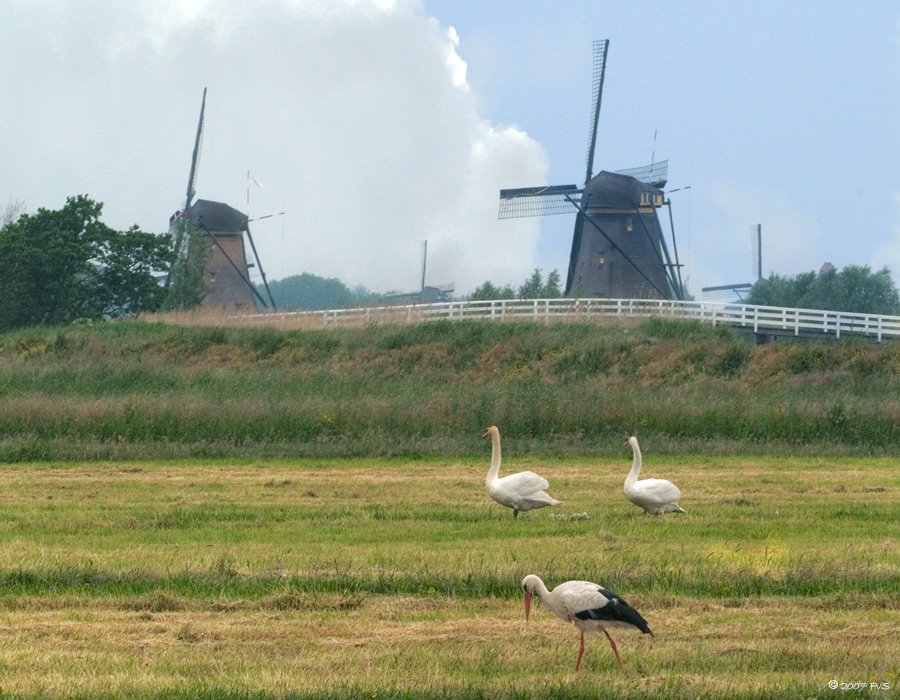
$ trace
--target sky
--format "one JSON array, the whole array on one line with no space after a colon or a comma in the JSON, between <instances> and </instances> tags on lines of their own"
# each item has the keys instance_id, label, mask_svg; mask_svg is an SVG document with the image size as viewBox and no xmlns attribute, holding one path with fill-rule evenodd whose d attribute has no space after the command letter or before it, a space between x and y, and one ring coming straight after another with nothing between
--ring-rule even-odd
<instances>
[{"instance_id":1,"label":"sky","mask_svg":"<svg viewBox=\"0 0 900 700\"><path fill-rule=\"evenodd\" d=\"M499 188L583 183L590 117L592 40L610 39L594 170L618 170L667 159L676 242L689 291L700 299L702 287L753 281L753 235L761 224L763 274L791 275L820 268L822 264L888 266L900 286L900 8L894 0L729 3L701 0L688 3L587 1L506 3L460 0L0 0L0 205L22 201L28 211L62 208L67 197L83 193L104 204L104 223L162 233L184 201L203 88L208 88L205 125L196 185L197 197L225 202L255 218L285 212L250 224L262 266L270 280L307 272L380 292L419 289L424 241L428 240L427 284L451 284L463 295L485 281L519 286L535 268L566 274L575 216L497 220Z\"/></svg>"}]
</instances>

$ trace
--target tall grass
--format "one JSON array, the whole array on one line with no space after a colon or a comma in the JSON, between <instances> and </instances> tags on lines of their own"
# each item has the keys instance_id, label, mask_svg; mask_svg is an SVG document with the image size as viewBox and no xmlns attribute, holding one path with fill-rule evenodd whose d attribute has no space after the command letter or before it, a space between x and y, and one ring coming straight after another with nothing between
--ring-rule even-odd
<instances>
[{"instance_id":1,"label":"tall grass","mask_svg":"<svg viewBox=\"0 0 900 700\"><path fill-rule=\"evenodd\" d=\"M889 453L900 437L900 345L871 345L862 341L801 343L754 347L746 337L692 323L654 319L636 327L440 321L416 325L378 326L352 330L306 331L173 326L135 321L18 332L0 336L0 461L212 456L416 456L478 453L479 436L487 425L498 424L510 448L542 454L610 454L629 433L652 439L665 451L724 452Z\"/></svg>"}]
</instances>

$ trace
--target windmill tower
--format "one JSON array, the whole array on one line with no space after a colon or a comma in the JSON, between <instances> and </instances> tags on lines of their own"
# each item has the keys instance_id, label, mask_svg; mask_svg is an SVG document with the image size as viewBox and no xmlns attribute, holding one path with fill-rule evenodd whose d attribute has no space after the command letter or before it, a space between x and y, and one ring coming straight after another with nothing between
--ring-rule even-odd
<instances>
[{"instance_id":1,"label":"windmill tower","mask_svg":"<svg viewBox=\"0 0 900 700\"><path fill-rule=\"evenodd\" d=\"M257 301L263 308L275 306L250 231L247 215L224 203L201 199L194 201L195 189L205 116L206 88L204 88L200 114L193 152L184 208L178 211L170 217L170 229L173 233L176 252L181 256L186 253L185 229L189 228L209 241L209 251L203 277L208 293L202 301L202 306L232 308L257 308ZM255 265L259 269L269 301L265 300L250 279L249 269ZM244 235L249 239L255 261L248 264Z\"/></svg>"},{"instance_id":2,"label":"windmill tower","mask_svg":"<svg viewBox=\"0 0 900 700\"><path fill-rule=\"evenodd\" d=\"M593 170L598 125L609 40L593 43L593 95L584 187L562 185L500 190L499 219L576 213L565 293L591 297L684 299L673 229L672 236L674 259L670 256L657 212L663 205L668 206L670 227L672 223L671 205L662 191L667 179L668 160L643 167L612 172L602 171L594 175Z\"/></svg>"}]
</instances>

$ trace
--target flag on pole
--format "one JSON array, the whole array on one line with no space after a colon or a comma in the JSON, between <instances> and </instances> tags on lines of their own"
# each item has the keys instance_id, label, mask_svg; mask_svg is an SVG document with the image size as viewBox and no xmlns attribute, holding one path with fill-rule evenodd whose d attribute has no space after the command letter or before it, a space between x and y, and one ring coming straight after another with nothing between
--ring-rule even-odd
<instances>
[{"instance_id":1,"label":"flag on pole","mask_svg":"<svg viewBox=\"0 0 900 700\"><path fill-rule=\"evenodd\" d=\"M250 175L248 171L248 184L251 183L256 185L262 188L263 184L254 176Z\"/></svg>"}]
</instances>

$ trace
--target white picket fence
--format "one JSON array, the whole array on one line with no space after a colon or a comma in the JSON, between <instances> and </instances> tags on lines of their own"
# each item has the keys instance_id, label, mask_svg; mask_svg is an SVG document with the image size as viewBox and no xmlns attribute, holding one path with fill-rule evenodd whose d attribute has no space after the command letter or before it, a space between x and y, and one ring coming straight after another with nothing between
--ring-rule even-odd
<instances>
[{"instance_id":1,"label":"white picket fence","mask_svg":"<svg viewBox=\"0 0 900 700\"><path fill-rule=\"evenodd\" d=\"M374 324L411 323L443 319L505 321L523 320L548 323L561 322L600 321L607 319L640 319L656 317L670 319L696 319L713 326L724 326L761 334L828 337L839 338L847 333L880 341L887 338L900 337L900 317L890 316L712 302L629 299L559 299L462 301L401 306L349 308L320 311L272 312L241 317L246 325L288 327L356 327Z\"/></svg>"}]
</instances>

